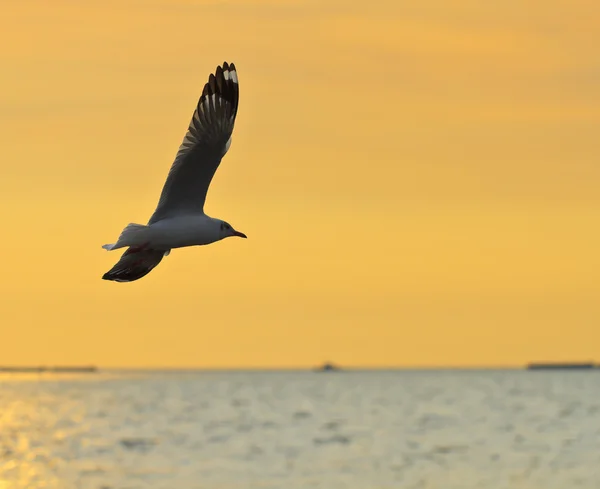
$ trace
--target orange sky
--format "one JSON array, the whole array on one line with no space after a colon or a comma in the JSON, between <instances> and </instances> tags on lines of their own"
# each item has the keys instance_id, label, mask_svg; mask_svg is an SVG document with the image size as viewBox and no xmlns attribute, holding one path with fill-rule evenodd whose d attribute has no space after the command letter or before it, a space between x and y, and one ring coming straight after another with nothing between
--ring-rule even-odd
<instances>
[{"instance_id":1,"label":"orange sky","mask_svg":"<svg viewBox=\"0 0 600 489\"><path fill-rule=\"evenodd\" d=\"M600 57L600 4L596 0L504 2L426 0L405 6L393 0L352 3L344 1L89 1L30 1L5 5L0 23L5 42L0 43L1 215L4 230L2 244L0 364L96 363L102 366L177 367L310 366L326 360L362 366L487 365L519 364L532 360L600 360ZM174 251L147 278L123 285L99 279L121 255L101 250L101 245L114 240L127 222L147 222L208 74L223 60L236 62L240 79L240 106L232 146L213 182L206 209L249 235L249 240L227 240L211 246Z\"/></svg>"}]
</instances>

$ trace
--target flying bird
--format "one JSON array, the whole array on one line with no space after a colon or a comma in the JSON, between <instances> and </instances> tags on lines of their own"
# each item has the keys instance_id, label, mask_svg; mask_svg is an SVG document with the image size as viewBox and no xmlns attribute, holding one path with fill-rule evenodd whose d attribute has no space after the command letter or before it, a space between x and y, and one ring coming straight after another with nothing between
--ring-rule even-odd
<instances>
[{"instance_id":1,"label":"flying bird","mask_svg":"<svg viewBox=\"0 0 600 489\"><path fill-rule=\"evenodd\" d=\"M102 278L118 282L130 282L140 279L153 270L172 249L213 243L232 236L247 238L245 234L236 230L226 221L207 216L203 211L209 185L223 157L229 149L238 107L239 90L237 72L234 64L225 62L222 67L218 66L214 74L210 74L194 113L185 136L169 172L156 209L146 225L131 223L124 228L116 243L102 246L106 251L128 247L119 260Z\"/></svg>"}]
</instances>

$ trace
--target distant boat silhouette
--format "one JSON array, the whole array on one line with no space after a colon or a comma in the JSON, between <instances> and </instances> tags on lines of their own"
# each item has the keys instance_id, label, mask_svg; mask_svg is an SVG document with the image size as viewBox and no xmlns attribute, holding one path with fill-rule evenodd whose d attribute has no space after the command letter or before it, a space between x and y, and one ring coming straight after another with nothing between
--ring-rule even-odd
<instances>
[{"instance_id":1,"label":"distant boat silhouette","mask_svg":"<svg viewBox=\"0 0 600 489\"><path fill-rule=\"evenodd\" d=\"M0 366L0 372L17 373L42 373L46 372L51 373L92 373L98 370L96 366L53 366L49 367L45 366Z\"/></svg>"},{"instance_id":2,"label":"distant boat silhouette","mask_svg":"<svg viewBox=\"0 0 600 489\"><path fill-rule=\"evenodd\" d=\"M332 363L329 362L325 363L316 369L317 372L326 372L337 371L342 370L337 366Z\"/></svg>"},{"instance_id":3,"label":"distant boat silhouette","mask_svg":"<svg viewBox=\"0 0 600 489\"><path fill-rule=\"evenodd\" d=\"M566 369L570 370L591 369L598 368L593 362L575 362L573 363L549 362L547 363L530 363L527 367L527 369L532 370L547 370Z\"/></svg>"}]
</instances>

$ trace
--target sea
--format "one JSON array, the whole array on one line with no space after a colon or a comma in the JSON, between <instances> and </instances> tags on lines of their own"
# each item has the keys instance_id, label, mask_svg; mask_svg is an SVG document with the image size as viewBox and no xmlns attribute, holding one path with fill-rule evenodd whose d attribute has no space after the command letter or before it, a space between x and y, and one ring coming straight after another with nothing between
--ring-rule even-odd
<instances>
[{"instance_id":1,"label":"sea","mask_svg":"<svg viewBox=\"0 0 600 489\"><path fill-rule=\"evenodd\" d=\"M0 379L0 489L64 488L69 489L364 489L551 489L600 488L600 370L570 371L483 370L315 371L232 371L143 372L103 371L85 374L1 374Z\"/></svg>"}]
</instances>

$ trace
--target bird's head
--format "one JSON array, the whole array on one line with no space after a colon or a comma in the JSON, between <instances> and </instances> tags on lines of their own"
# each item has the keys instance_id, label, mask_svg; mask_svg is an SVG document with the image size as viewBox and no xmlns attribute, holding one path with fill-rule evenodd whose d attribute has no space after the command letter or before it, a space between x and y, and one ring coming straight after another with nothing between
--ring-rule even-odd
<instances>
[{"instance_id":1,"label":"bird's head","mask_svg":"<svg viewBox=\"0 0 600 489\"><path fill-rule=\"evenodd\" d=\"M247 238L247 237L244 233L237 231L228 223L224 221L220 221L220 231L221 239L228 237L232 237L235 236L243 238Z\"/></svg>"}]
</instances>

